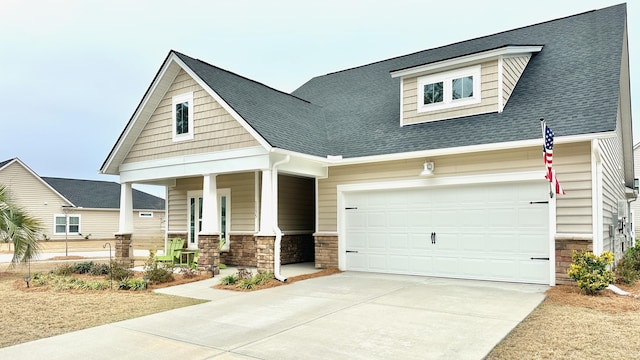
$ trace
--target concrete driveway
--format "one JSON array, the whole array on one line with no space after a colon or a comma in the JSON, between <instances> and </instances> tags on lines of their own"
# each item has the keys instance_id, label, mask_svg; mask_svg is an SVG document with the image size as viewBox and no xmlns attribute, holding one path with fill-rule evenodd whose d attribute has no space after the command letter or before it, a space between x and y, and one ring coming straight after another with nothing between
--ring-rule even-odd
<instances>
[{"instance_id":1,"label":"concrete driveway","mask_svg":"<svg viewBox=\"0 0 640 360\"><path fill-rule=\"evenodd\" d=\"M0 359L71 359L76 358L117 359L283 359L481 359L543 300L547 286L348 272L340 274L298 282L285 286L249 293L240 293L210 289L214 279L167 289L163 292L210 299L207 303L107 325L0 349Z\"/></svg>"}]
</instances>

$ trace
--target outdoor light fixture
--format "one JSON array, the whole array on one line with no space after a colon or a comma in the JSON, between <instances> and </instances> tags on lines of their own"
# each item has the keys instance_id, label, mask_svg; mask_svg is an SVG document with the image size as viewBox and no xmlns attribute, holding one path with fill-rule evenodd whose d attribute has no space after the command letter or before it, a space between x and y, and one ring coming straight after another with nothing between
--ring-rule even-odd
<instances>
[{"instance_id":1,"label":"outdoor light fixture","mask_svg":"<svg viewBox=\"0 0 640 360\"><path fill-rule=\"evenodd\" d=\"M420 176L426 177L431 176L433 176L435 167L434 162L425 161L423 170L420 174Z\"/></svg>"}]
</instances>

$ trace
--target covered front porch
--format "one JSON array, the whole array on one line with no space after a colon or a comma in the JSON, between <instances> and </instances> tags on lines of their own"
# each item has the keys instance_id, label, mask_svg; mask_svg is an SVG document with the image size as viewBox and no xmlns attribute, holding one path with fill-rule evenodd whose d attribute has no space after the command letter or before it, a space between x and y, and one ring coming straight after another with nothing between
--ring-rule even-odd
<instances>
[{"instance_id":1,"label":"covered front porch","mask_svg":"<svg viewBox=\"0 0 640 360\"><path fill-rule=\"evenodd\" d=\"M128 267L134 262L128 250L135 238L131 225L134 214L131 208L131 187L133 183L147 183L160 184L166 186L166 239L183 238L186 248L198 250L198 270L219 274L219 265L255 267L262 272L270 272L284 280L280 274L280 265L315 261L313 233L316 227L316 178L324 175L324 169L320 167L299 166L303 163L286 155L266 154L261 156L254 156L254 163L245 169L239 168L239 163L234 164L235 169L229 169L231 163L212 160L202 163L198 170L210 169L218 172L198 173L196 168L182 167L180 171L173 171L176 176L151 179L140 179L141 171L121 172L120 230L116 235L116 261ZM255 161L262 158L261 167Z\"/></svg>"}]
</instances>

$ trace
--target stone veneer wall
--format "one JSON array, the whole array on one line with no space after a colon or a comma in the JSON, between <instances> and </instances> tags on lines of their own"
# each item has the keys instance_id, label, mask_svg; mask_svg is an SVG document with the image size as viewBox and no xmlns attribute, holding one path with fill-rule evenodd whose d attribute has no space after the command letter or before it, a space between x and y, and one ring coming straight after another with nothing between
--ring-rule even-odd
<instances>
[{"instance_id":1,"label":"stone veneer wall","mask_svg":"<svg viewBox=\"0 0 640 360\"><path fill-rule=\"evenodd\" d=\"M315 267L324 269L332 267L338 267L338 236L315 236Z\"/></svg>"},{"instance_id":2,"label":"stone veneer wall","mask_svg":"<svg viewBox=\"0 0 640 360\"><path fill-rule=\"evenodd\" d=\"M255 267L257 266L256 251L256 240L254 235L230 235L229 251L222 251L220 254L220 262L226 265Z\"/></svg>"},{"instance_id":3,"label":"stone veneer wall","mask_svg":"<svg viewBox=\"0 0 640 360\"><path fill-rule=\"evenodd\" d=\"M575 250L582 250L593 251L592 240L555 239L555 243L556 279L556 284L561 285L577 285L568 277L567 271L572 261L572 252Z\"/></svg>"},{"instance_id":4,"label":"stone veneer wall","mask_svg":"<svg viewBox=\"0 0 640 360\"><path fill-rule=\"evenodd\" d=\"M300 235L284 235L281 241L281 265L288 264L314 261L314 240L312 234L304 234Z\"/></svg>"}]
</instances>

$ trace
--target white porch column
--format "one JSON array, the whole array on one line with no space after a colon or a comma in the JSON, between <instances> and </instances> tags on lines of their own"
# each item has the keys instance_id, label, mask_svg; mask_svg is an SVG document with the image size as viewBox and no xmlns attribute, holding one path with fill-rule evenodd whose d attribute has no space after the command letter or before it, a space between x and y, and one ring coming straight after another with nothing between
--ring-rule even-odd
<instances>
[{"instance_id":1,"label":"white porch column","mask_svg":"<svg viewBox=\"0 0 640 360\"><path fill-rule=\"evenodd\" d=\"M274 215L274 203L275 205L272 178L272 171L268 169L266 170L262 170L262 183L261 196L260 219L260 228L259 235L266 236L271 235L275 235L274 228L274 223L275 219Z\"/></svg>"},{"instance_id":2,"label":"white porch column","mask_svg":"<svg viewBox=\"0 0 640 360\"><path fill-rule=\"evenodd\" d=\"M132 188L131 183L126 182L121 184L120 204L119 223L119 234L133 234L133 216L132 193Z\"/></svg>"},{"instance_id":3,"label":"white porch column","mask_svg":"<svg viewBox=\"0 0 640 360\"><path fill-rule=\"evenodd\" d=\"M212 235L218 235L220 232L218 219L219 219L217 199L217 189L216 174L208 174L204 175L203 186L203 195L202 228L199 234Z\"/></svg>"}]
</instances>

